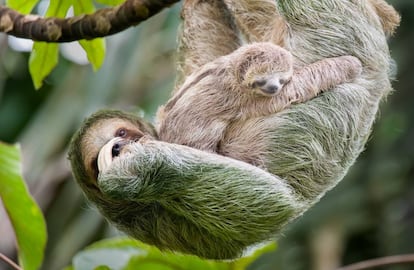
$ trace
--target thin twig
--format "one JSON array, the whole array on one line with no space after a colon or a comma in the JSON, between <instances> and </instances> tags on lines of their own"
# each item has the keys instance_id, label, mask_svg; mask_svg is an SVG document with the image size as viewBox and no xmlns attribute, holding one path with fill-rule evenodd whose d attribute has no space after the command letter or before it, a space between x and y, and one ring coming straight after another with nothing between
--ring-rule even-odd
<instances>
[{"instance_id":1,"label":"thin twig","mask_svg":"<svg viewBox=\"0 0 414 270\"><path fill-rule=\"evenodd\" d=\"M6 256L0 252L0 259L1 259L7 263L15 269L18 270L23 270L23 269L19 267L19 266Z\"/></svg>"},{"instance_id":2,"label":"thin twig","mask_svg":"<svg viewBox=\"0 0 414 270\"><path fill-rule=\"evenodd\" d=\"M336 270L360 270L389 265L404 264L414 264L414 254L408 254L404 255L399 255L384 257L369 260L360 262L339 268Z\"/></svg>"},{"instance_id":3,"label":"thin twig","mask_svg":"<svg viewBox=\"0 0 414 270\"><path fill-rule=\"evenodd\" d=\"M179 1L180 0L126 0L125 2L115 7L101 9L92 14L76 16L69 18L57 18L53 17L45 18L35 15L24 15L10 8L0 5L0 32L4 32L10 35L22 38L31 39L36 41L55 42L66 42L84 39L91 39L111 35L122 31L129 27L134 26L158 13L165 8Z\"/></svg>"}]
</instances>

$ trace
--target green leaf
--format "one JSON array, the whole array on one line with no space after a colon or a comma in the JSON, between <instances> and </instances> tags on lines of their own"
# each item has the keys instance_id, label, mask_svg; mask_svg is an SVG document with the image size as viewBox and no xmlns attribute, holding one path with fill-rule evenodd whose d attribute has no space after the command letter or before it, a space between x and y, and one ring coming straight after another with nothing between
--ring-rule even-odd
<instances>
[{"instance_id":1,"label":"green leaf","mask_svg":"<svg viewBox=\"0 0 414 270\"><path fill-rule=\"evenodd\" d=\"M126 1L124 0L97 0L95 1L101 4L112 6L115 6L120 4Z\"/></svg>"},{"instance_id":2,"label":"green leaf","mask_svg":"<svg viewBox=\"0 0 414 270\"><path fill-rule=\"evenodd\" d=\"M42 86L44 80L58 63L58 44L49 43L41 42L34 42L33 49L29 59L29 69L35 88L38 89ZM72 4L72 0L51 0L47 11L46 12L46 17L54 16L57 17L65 17L66 14L69 8Z\"/></svg>"},{"instance_id":3,"label":"green leaf","mask_svg":"<svg viewBox=\"0 0 414 270\"><path fill-rule=\"evenodd\" d=\"M21 169L19 147L7 145L0 142L0 196L14 228L17 240L19 251L18 255L21 266L26 270L34 270L39 268L43 259L46 242L46 225L41 211L29 193L21 174Z\"/></svg>"},{"instance_id":4,"label":"green leaf","mask_svg":"<svg viewBox=\"0 0 414 270\"><path fill-rule=\"evenodd\" d=\"M195 256L185 255L169 252L161 251L155 247L147 245L135 240L128 238L113 238L115 239L104 240L93 244L75 256L73 260L73 265L75 270L86 269L94 269L98 267L106 266L113 270L130 270L134 269L151 270L191 270L195 269L200 270L230 270L230 263L218 262L201 259Z\"/></svg>"},{"instance_id":5,"label":"green leaf","mask_svg":"<svg viewBox=\"0 0 414 270\"><path fill-rule=\"evenodd\" d=\"M87 247L86 250L98 249L103 248L131 248L129 247L137 248L140 250L146 250L151 249L151 246L147 245L144 244L136 240L126 237L114 237L116 238L105 239L94 243Z\"/></svg>"},{"instance_id":6,"label":"green leaf","mask_svg":"<svg viewBox=\"0 0 414 270\"><path fill-rule=\"evenodd\" d=\"M84 40L78 41L87 54L88 59L92 66L95 71L101 67L104 61L106 48L105 44L105 40L101 38L99 38L92 40ZM95 7L93 5L92 1L75 0L73 1L74 13L75 15L79 15L92 13L95 11Z\"/></svg>"},{"instance_id":7,"label":"green leaf","mask_svg":"<svg viewBox=\"0 0 414 270\"><path fill-rule=\"evenodd\" d=\"M277 247L276 242L272 242L260 248L259 248L253 252L253 254L247 257L244 257L232 262L232 270L242 270L247 269L248 266L256 260L262 255L269 252L275 251Z\"/></svg>"},{"instance_id":8,"label":"green leaf","mask_svg":"<svg viewBox=\"0 0 414 270\"><path fill-rule=\"evenodd\" d=\"M105 44L105 40L101 38L98 38L93 40L87 41L89 40L83 40L79 41L80 44L87 54L87 57L92 66L94 71L98 70L102 65L104 61L105 57L106 48Z\"/></svg>"},{"instance_id":9,"label":"green leaf","mask_svg":"<svg viewBox=\"0 0 414 270\"><path fill-rule=\"evenodd\" d=\"M132 270L136 269L149 270L191 270L195 269L200 270L228 270L232 269L230 264L225 262L213 261L199 258L198 256L187 255L165 251L161 251L155 247L143 244L144 243L136 242L139 246L147 251L147 253L142 254L135 256L129 261L128 266L123 270Z\"/></svg>"},{"instance_id":10,"label":"green leaf","mask_svg":"<svg viewBox=\"0 0 414 270\"><path fill-rule=\"evenodd\" d=\"M29 69L35 88L38 89L42 86L44 80L50 73L57 64L58 62L59 51L58 50L58 44L41 42L35 42L29 59Z\"/></svg>"},{"instance_id":11,"label":"green leaf","mask_svg":"<svg viewBox=\"0 0 414 270\"><path fill-rule=\"evenodd\" d=\"M134 256L145 252L135 245L133 240L127 239L124 240L120 239L115 239L114 241L110 240L106 240L96 243L85 250L77 254L73 259L73 266L74 270L89 269L94 269L105 266L113 270L121 269L127 265L129 260Z\"/></svg>"},{"instance_id":12,"label":"green leaf","mask_svg":"<svg viewBox=\"0 0 414 270\"><path fill-rule=\"evenodd\" d=\"M135 248L104 248L98 249L87 250L76 255L73 260L73 265L75 270L80 269L95 269L99 267L105 266L115 270L118 269L122 269L134 255L138 254L143 251Z\"/></svg>"},{"instance_id":13,"label":"green leaf","mask_svg":"<svg viewBox=\"0 0 414 270\"><path fill-rule=\"evenodd\" d=\"M72 4L72 0L50 0L50 3L45 15L47 17L55 16L56 17L64 18L66 15L68 10ZM88 0L87 0L84 2L88 2Z\"/></svg>"},{"instance_id":14,"label":"green leaf","mask_svg":"<svg viewBox=\"0 0 414 270\"><path fill-rule=\"evenodd\" d=\"M28 14L31 12L38 1L39 0L7 0L6 2L9 7L24 14Z\"/></svg>"},{"instance_id":15,"label":"green leaf","mask_svg":"<svg viewBox=\"0 0 414 270\"><path fill-rule=\"evenodd\" d=\"M202 259L195 256L177 254L166 252L159 252L155 253L151 252L145 255L136 256L131 259L128 264L123 270L132 270L136 269L149 270L191 270L195 269L200 270L228 270L232 269L229 263L213 261Z\"/></svg>"}]
</instances>

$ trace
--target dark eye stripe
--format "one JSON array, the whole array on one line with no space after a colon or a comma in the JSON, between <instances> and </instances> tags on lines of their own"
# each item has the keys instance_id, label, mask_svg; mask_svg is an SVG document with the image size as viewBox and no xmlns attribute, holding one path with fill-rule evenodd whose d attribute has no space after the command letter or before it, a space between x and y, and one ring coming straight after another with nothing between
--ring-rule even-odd
<instances>
[{"instance_id":1,"label":"dark eye stripe","mask_svg":"<svg viewBox=\"0 0 414 270\"><path fill-rule=\"evenodd\" d=\"M122 137L122 138L126 136L127 135L127 131L123 128L122 128L118 130L117 129L116 136L117 137Z\"/></svg>"}]
</instances>

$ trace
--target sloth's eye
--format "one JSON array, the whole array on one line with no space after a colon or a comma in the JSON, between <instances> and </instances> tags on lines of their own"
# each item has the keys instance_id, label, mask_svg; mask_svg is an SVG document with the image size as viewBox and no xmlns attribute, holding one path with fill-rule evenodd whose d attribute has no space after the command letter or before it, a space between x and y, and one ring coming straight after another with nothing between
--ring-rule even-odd
<instances>
[{"instance_id":1,"label":"sloth's eye","mask_svg":"<svg viewBox=\"0 0 414 270\"><path fill-rule=\"evenodd\" d=\"M127 134L127 133L126 129L122 128L118 130L117 129L116 136L116 137L120 137L124 138Z\"/></svg>"},{"instance_id":2,"label":"sloth's eye","mask_svg":"<svg viewBox=\"0 0 414 270\"><path fill-rule=\"evenodd\" d=\"M281 79L279 81L280 84L284 84L286 81L287 80Z\"/></svg>"}]
</instances>

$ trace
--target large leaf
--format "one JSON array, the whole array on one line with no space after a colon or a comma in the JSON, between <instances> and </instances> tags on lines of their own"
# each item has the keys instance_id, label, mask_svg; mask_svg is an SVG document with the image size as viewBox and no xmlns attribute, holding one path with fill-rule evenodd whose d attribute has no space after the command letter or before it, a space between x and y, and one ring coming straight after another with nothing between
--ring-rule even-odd
<instances>
[{"instance_id":1,"label":"large leaf","mask_svg":"<svg viewBox=\"0 0 414 270\"><path fill-rule=\"evenodd\" d=\"M42 86L44 80L58 63L58 45L56 44L40 42L35 42L33 48L29 61L29 70L32 77L35 88L38 89ZM48 17L52 16L59 17L65 17L66 14L69 8L72 4L72 1L68 0L51 0L47 11L45 15Z\"/></svg>"},{"instance_id":2,"label":"large leaf","mask_svg":"<svg viewBox=\"0 0 414 270\"><path fill-rule=\"evenodd\" d=\"M249 256L241 258L231 263L233 264L233 265L231 269L234 270L242 270L247 269L248 266L256 260L262 255L269 252L275 251L277 247L276 242L272 242L256 250Z\"/></svg>"},{"instance_id":3,"label":"large leaf","mask_svg":"<svg viewBox=\"0 0 414 270\"><path fill-rule=\"evenodd\" d=\"M18 11L24 14L29 14L32 10L38 1L39 0L7 0L6 2L9 7Z\"/></svg>"},{"instance_id":4,"label":"large leaf","mask_svg":"<svg viewBox=\"0 0 414 270\"><path fill-rule=\"evenodd\" d=\"M142 270L168 270L172 269L191 270L195 269L202 270L230 270L228 263L204 260L194 256L176 254L169 252L163 252L154 247L150 246L129 238L116 238L98 242L92 245L85 250L76 255L73 260L73 270L90 269L97 269L95 268L106 266L113 270L139 269Z\"/></svg>"},{"instance_id":5,"label":"large leaf","mask_svg":"<svg viewBox=\"0 0 414 270\"><path fill-rule=\"evenodd\" d=\"M106 266L113 270L119 269L123 269L128 263L131 258L135 255L141 254L145 252L136 245L134 240L119 238L104 240L93 244L85 250L77 254L73 259L73 270L90 269L97 269L95 268Z\"/></svg>"},{"instance_id":6,"label":"large leaf","mask_svg":"<svg viewBox=\"0 0 414 270\"><path fill-rule=\"evenodd\" d=\"M0 142L0 196L14 228L17 240L19 251L19 262L25 270L34 270L39 268L43 259L46 242L46 225L41 211L29 193L21 175L21 169L19 147L7 145Z\"/></svg>"},{"instance_id":7,"label":"large leaf","mask_svg":"<svg viewBox=\"0 0 414 270\"><path fill-rule=\"evenodd\" d=\"M134 257L130 260L126 268L122 270L132 270L136 269L149 270L191 270L195 269L200 270L229 270L233 269L229 263L208 260L197 257L196 256L186 255L164 251L161 251L157 248L140 243L138 243L139 246L148 252Z\"/></svg>"},{"instance_id":8,"label":"large leaf","mask_svg":"<svg viewBox=\"0 0 414 270\"><path fill-rule=\"evenodd\" d=\"M254 261L263 254L275 250L276 244L272 243L254 251L252 255L241 259L229 262L221 262L202 259L198 257L165 251L161 251L157 248L129 238L113 238L96 242L75 256L73 260L73 270L92 269L107 269L103 267L107 267L113 270L132 270L136 269L145 270L191 270L195 269L200 270L245 270Z\"/></svg>"},{"instance_id":9,"label":"large leaf","mask_svg":"<svg viewBox=\"0 0 414 270\"><path fill-rule=\"evenodd\" d=\"M89 61L92 65L93 69L96 70L100 68L104 61L105 57L105 40L101 38L97 38L93 40L83 40L79 41L80 44L86 52ZM96 10L92 2L93 1L78 0L73 0L74 14L79 15L92 13Z\"/></svg>"}]
</instances>

